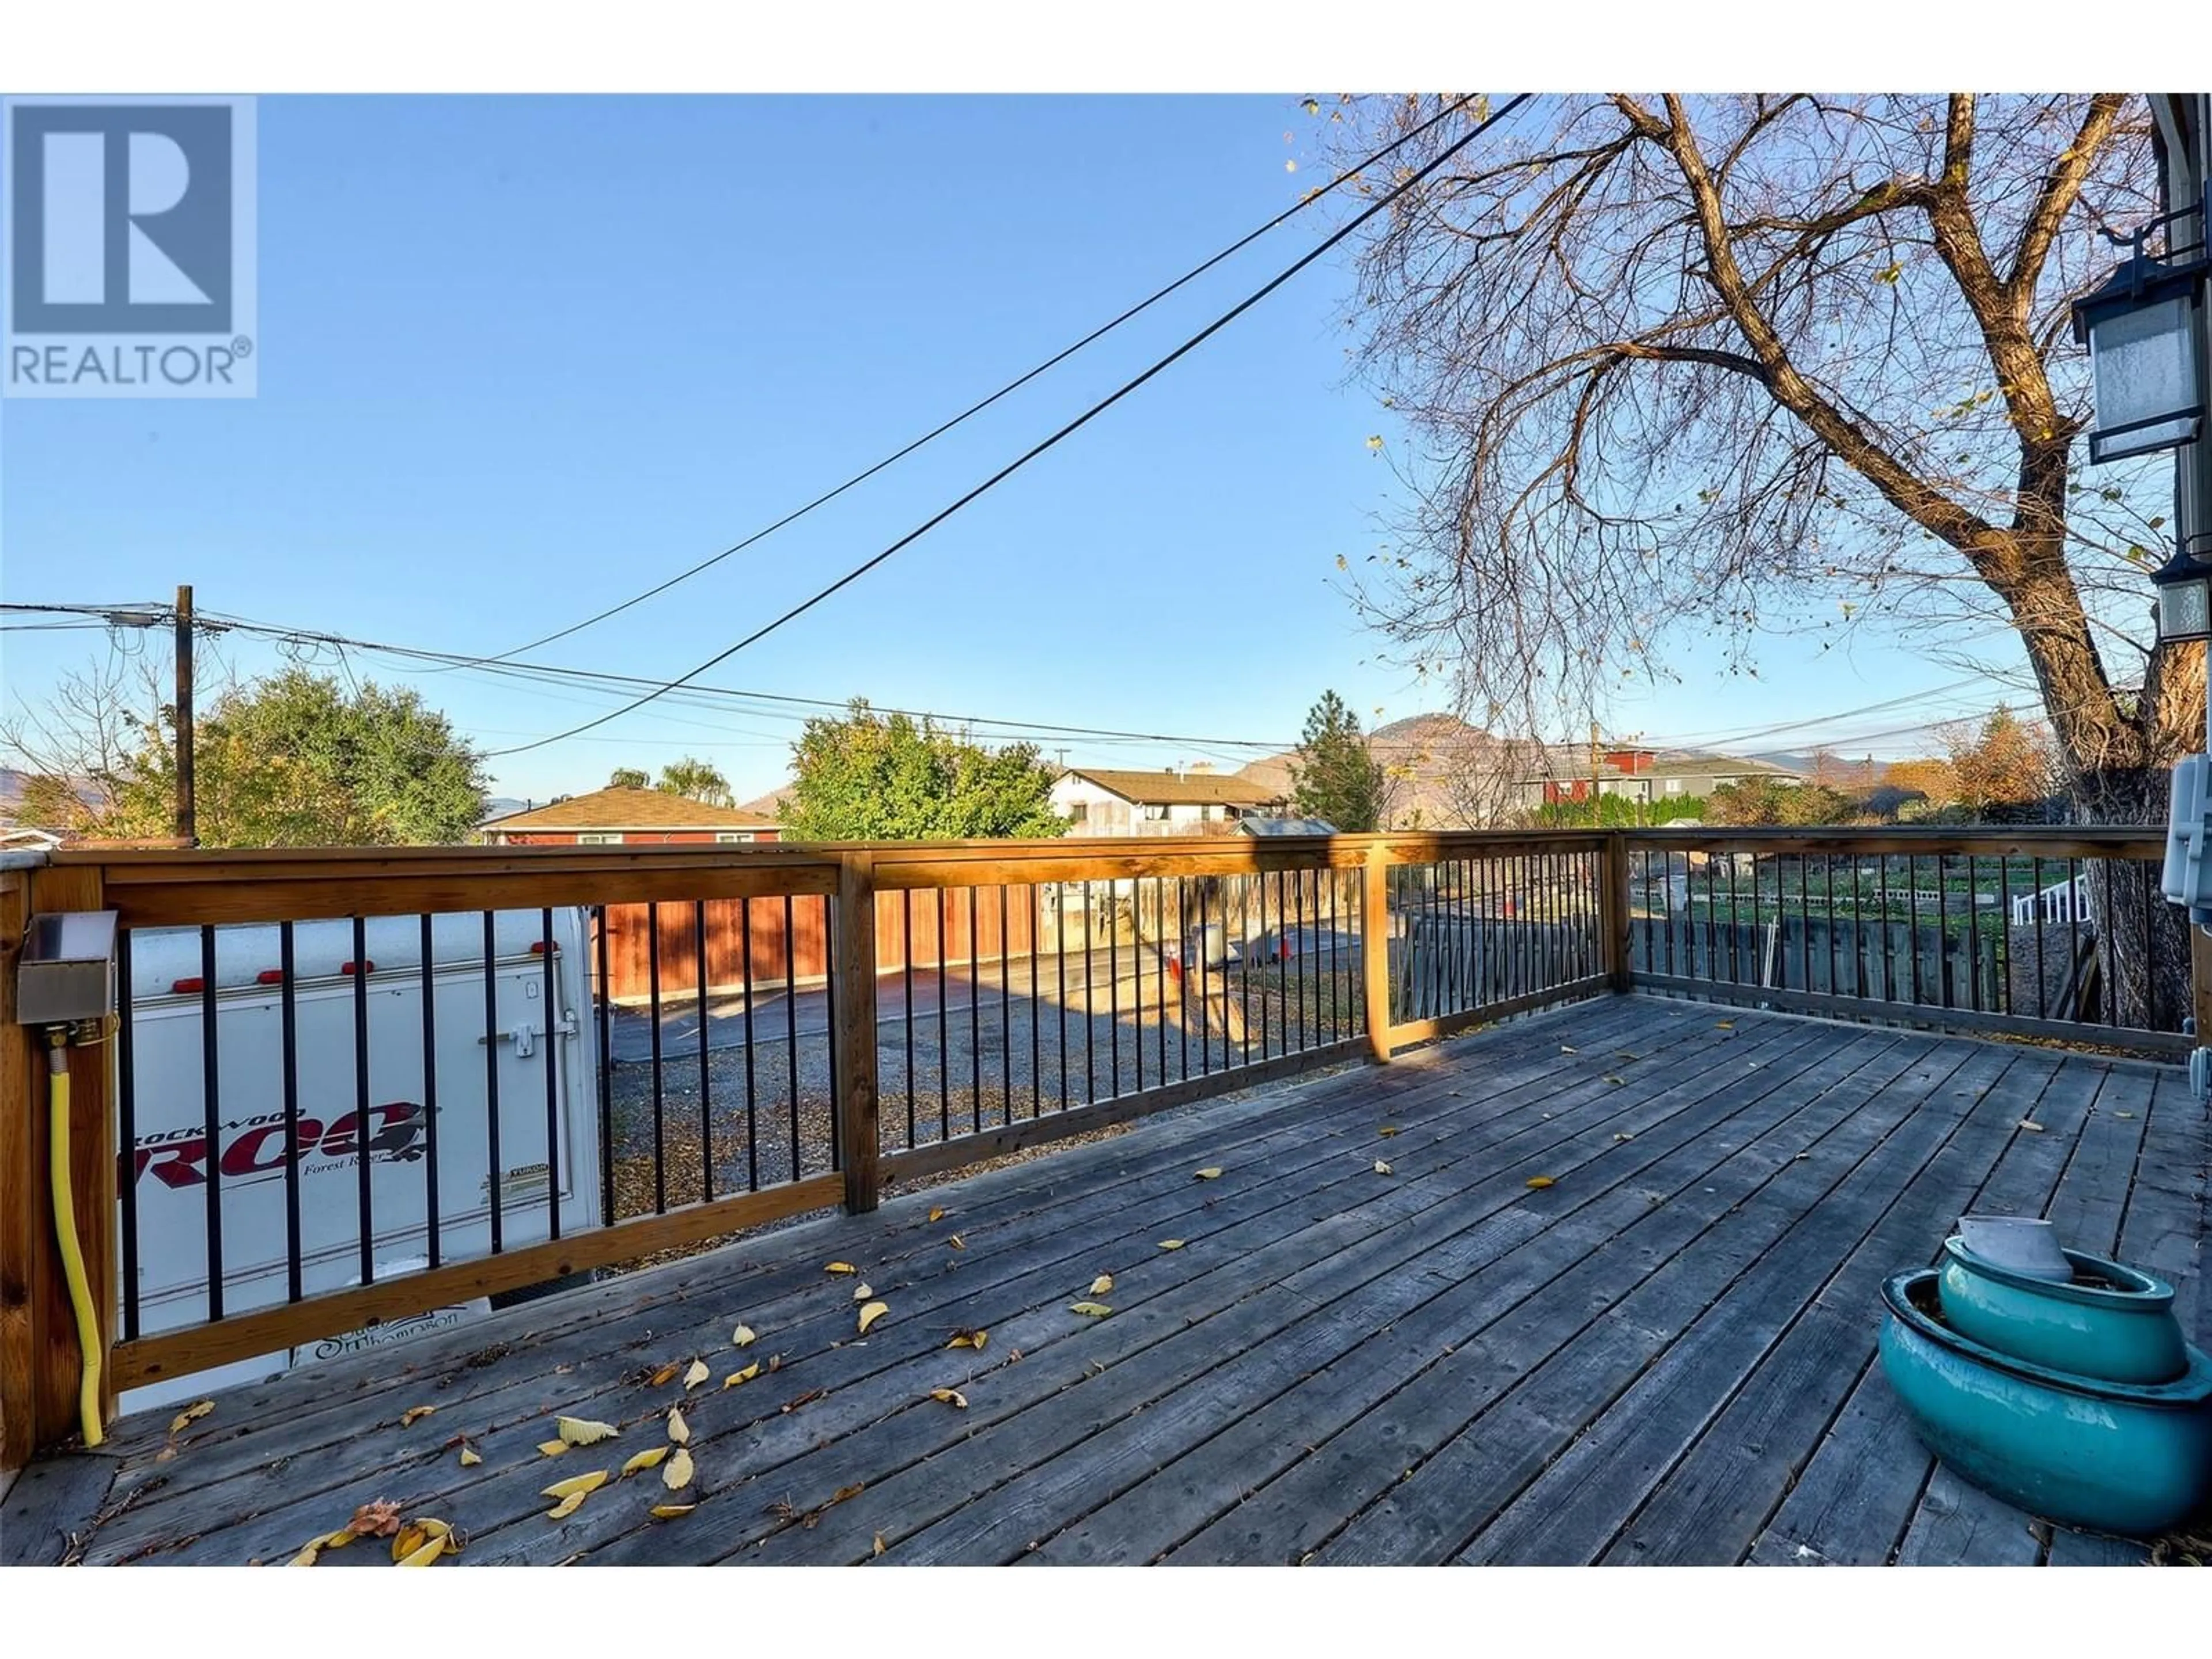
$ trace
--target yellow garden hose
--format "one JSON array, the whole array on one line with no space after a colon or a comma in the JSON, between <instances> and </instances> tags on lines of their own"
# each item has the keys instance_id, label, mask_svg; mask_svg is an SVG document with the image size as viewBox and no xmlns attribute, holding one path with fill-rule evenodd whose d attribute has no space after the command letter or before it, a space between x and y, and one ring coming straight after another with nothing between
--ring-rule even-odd
<instances>
[{"instance_id":1,"label":"yellow garden hose","mask_svg":"<svg viewBox=\"0 0 2212 1659\"><path fill-rule=\"evenodd\" d=\"M77 1328L82 1358L80 1403L82 1437L88 1448L102 1444L100 1334L76 1225L70 1149L70 1076L65 1050L66 1028L56 1027L49 1030L50 1177L55 1228Z\"/></svg>"}]
</instances>

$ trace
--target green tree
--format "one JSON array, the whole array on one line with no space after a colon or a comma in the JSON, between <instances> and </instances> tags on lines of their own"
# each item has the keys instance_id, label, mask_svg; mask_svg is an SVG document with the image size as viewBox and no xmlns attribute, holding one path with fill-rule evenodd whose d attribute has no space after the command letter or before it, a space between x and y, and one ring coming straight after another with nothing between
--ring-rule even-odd
<instances>
[{"instance_id":1,"label":"green tree","mask_svg":"<svg viewBox=\"0 0 2212 1659\"><path fill-rule=\"evenodd\" d=\"M1051 807L1049 794L1057 770L1042 761L1036 745L1020 743L993 750L903 714L878 715L864 699L855 699L845 717L810 719L793 748L793 781L779 817L787 837L807 841L1049 837L1065 833L1066 823Z\"/></svg>"},{"instance_id":2,"label":"green tree","mask_svg":"<svg viewBox=\"0 0 2212 1659\"><path fill-rule=\"evenodd\" d=\"M1332 689L1310 708L1291 768L1294 805L1301 816L1322 819L1346 834L1378 830L1388 803L1389 781L1384 765L1371 754L1357 716Z\"/></svg>"},{"instance_id":3,"label":"green tree","mask_svg":"<svg viewBox=\"0 0 2212 1659\"><path fill-rule=\"evenodd\" d=\"M614 769L609 777L607 787L643 789L650 787L650 775L644 769L629 767L620 767Z\"/></svg>"},{"instance_id":4,"label":"green tree","mask_svg":"<svg viewBox=\"0 0 2212 1659\"><path fill-rule=\"evenodd\" d=\"M1805 826L1844 823L1853 818L1860 809L1850 798L1832 788L1814 782L1785 784L1771 777L1761 776L1717 787L1709 797L1705 818L1708 823L1731 825Z\"/></svg>"},{"instance_id":5,"label":"green tree","mask_svg":"<svg viewBox=\"0 0 2212 1659\"><path fill-rule=\"evenodd\" d=\"M355 687L298 666L225 688L198 718L195 750L196 823L202 845L231 847L455 843L465 839L483 817L485 792L482 756L415 693L364 682ZM118 677L100 672L68 678L46 708L9 723L2 738L37 780L27 794L52 827L87 837L155 838L172 833L177 781L173 708L127 697L86 698L88 687L120 688Z\"/></svg>"},{"instance_id":6,"label":"green tree","mask_svg":"<svg viewBox=\"0 0 2212 1659\"><path fill-rule=\"evenodd\" d=\"M664 767L656 788L659 791L712 805L727 807L734 805L734 794L725 775L710 763L689 756Z\"/></svg>"}]
</instances>

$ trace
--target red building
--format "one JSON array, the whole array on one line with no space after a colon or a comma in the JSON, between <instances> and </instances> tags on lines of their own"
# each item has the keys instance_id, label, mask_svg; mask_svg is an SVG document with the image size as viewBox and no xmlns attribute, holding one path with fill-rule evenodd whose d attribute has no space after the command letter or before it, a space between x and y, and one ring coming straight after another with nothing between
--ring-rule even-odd
<instances>
[{"instance_id":1,"label":"red building","mask_svg":"<svg viewBox=\"0 0 2212 1659\"><path fill-rule=\"evenodd\" d=\"M693 844L773 842L780 838L779 826L744 811L708 805L655 789L617 787L562 799L544 806L489 821L480 828L485 842L494 845L598 845Z\"/></svg>"}]
</instances>

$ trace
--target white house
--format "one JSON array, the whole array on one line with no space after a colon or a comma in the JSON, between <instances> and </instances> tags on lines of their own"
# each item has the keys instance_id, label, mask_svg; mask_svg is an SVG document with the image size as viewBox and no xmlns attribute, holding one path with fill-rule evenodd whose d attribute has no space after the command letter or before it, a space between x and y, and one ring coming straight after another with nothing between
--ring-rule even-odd
<instances>
[{"instance_id":1,"label":"white house","mask_svg":"<svg viewBox=\"0 0 2212 1659\"><path fill-rule=\"evenodd\" d=\"M1069 820L1070 835L1109 836L1149 835L1182 836L1225 833L1243 818L1279 815L1286 803L1249 779L1188 769L1145 770L1085 768L1066 770L1053 787L1050 798L1055 811Z\"/></svg>"}]
</instances>

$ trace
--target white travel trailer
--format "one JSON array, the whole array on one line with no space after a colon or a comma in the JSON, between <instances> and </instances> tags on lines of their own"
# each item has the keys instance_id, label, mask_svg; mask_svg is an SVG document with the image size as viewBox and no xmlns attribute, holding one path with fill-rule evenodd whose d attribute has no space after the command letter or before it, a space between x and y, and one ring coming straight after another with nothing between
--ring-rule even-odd
<instances>
[{"instance_id":1,"label":"white travel trailer","mask_svg":"<svg viewBox=\"0 0 2212 1659\"><path fill-rule=\"evenodd\" d=\"M431 1257L434 1169L436 1255L443 1263L486 1256L497 1241L509 1249L547 1239L555 1201L564 1235L598 1225L603 1200L586 912L552 911L550 975L539 911L495 912L489 939L482 913L434 916L368 919L357 951L354 922L343 918L295 924L290 979L295 1085L287 1111L285 971L276 925L216 928L213 1056L203 1041L207 997L198 927L138 930L130 940L131 1146L123 1154L125 1267L135 1274L141 1335L186 1326L209 1317L210 1178L216 1192L222 1313L231 1316L287 1300L293 1227L297 1226L301 1294L311 1297L362 1282L364 1232L377 1279L425 1267ZM126 1411L281 1371L291 1365L450 1327L485 1304L446 1308L125 1395ZM205 1079L214 1066L217 1135L210 1145Z\"/></svg>"}]
</instances>

